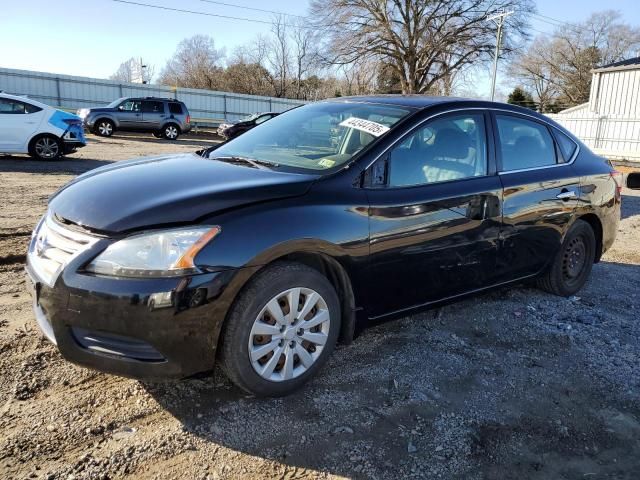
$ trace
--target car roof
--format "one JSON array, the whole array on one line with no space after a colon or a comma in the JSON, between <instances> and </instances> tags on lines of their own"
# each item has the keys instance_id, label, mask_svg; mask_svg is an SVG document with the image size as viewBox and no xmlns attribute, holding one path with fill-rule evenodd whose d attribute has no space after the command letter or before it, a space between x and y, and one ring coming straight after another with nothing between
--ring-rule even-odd
<instances>
[{"instance_id":1,"label":"car roof","mask_svg":"<svg viewBox=\"0 0 640 480\"><path fill-rule=\"evenodd\" d=\"M5 93L0 91L0 97L9 99L14 100L25 102L41 108L55 108L48 105L35 100L24 95L18 95Z\"/></svg>"},{"instance_id":2,"label":"car roof","mask_svg":"<svg viewBox=\"0 0 640 480\"><path fill-rule=\"evenodd\" d=\"M415 110L422 110L437 106L449 106L459 108L468 108L495 109L524 114L541 119L550 124L550 118L533 110L523 107L506 103L458 97L435 96L412 94L389 94L387 95L378 95L358 96L340 97L323 100L323 102L350 103L367 103L408 108Z\"/></svg>"}]
</instances>

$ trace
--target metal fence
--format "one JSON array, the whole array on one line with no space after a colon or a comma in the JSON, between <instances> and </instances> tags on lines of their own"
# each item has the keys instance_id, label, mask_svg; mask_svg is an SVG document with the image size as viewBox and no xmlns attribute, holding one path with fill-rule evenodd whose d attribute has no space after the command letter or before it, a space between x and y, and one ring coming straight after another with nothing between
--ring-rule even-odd
<instances>
[{"instance_id":1,"label":"metal fence","mask_svg":"<svg viewBox=\"0 0 640 480\"><path fill-rule=\"evenodd\" d=\"M599 117L586 115L580 116L566 116L561 114L547 115L562 125L574 134L597 153L615 160L621 160L640 161L640 118L615 118L603 116Z\"/></svg>"},{"instance_id":2,"label":"metal fence","mask_svg":"<svg viewBox=\"0 0 640 480\"><path fill-rule=\"evenodd\" d=\"M119 82L117 81L4 68L0 68L0 90L9 93L24 95L47 104L69 110L73 110L106 105L117 98L131 96L145 97L150 96L176 98L186 103L195 124L215 126L226 120L236 120L248 114L269 111L281 112L306 102L298 100L273 97L256 96L216 91L165 86Z\"/></svg>"}]
</instances>

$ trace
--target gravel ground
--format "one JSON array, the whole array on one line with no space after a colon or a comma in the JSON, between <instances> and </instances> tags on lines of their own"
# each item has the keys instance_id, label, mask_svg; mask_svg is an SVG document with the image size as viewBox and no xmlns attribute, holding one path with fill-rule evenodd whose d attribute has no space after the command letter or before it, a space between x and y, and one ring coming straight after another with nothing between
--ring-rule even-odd
<instances>
[{"instance_id":1,"label":"gravel ground","mask_svg":"<svg viewBox=\"0 0 640 480\"><path fill-rule=\"evenodd\" d=\"M44 210L47 197L77 174L115 160L158 153L192 151L214 140L193 136L170 143L139 135L100 140L90 135L90 145L66 160L44 164L20 156L0 158L0 478L66 479L163 478L189 479L256 478L452 478L481 479L640 478L640 333L637 285L640 280L640 195L624 191L622 223L616 244L594 268L589 284L575 298L557 298L526 286L498 290L466 301L370 328L350 345L339 347L319 376L301 391L287 398L262 400L246 397L217 372L210 376L175 383L149 384L102 374L67 364L37 332L23 276L24 254L31 229Z\"/></svg>"}]
</instances>

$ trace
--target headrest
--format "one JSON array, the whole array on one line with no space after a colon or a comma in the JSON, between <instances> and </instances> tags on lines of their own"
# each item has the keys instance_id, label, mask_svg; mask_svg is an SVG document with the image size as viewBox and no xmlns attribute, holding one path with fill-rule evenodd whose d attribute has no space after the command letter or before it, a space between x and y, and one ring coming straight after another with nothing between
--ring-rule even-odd
<instances>
[{"instance_id":1,"label":"headrest","mask_svg":"<svg viewBox=\"0 0 640 480\"><path fill-rule=\"evenodd\" d=\"M459 130L451 128L446 128L436 131L434 143L434 156L457 159L466 159L469 153L470 140L467 134Z\"/></svg>"},{"instance_id":2,"label":"headrest","mask_svg":"<svg viewBox=\"0 0 640 480\"><path fill-rule=\"evenodd\" d=\"M515 149L526 151L531 150L540 150L541 148L540 142L535 137L528 135L525 135L518 137L514 144Z\"/></svg>"}]
</instances>

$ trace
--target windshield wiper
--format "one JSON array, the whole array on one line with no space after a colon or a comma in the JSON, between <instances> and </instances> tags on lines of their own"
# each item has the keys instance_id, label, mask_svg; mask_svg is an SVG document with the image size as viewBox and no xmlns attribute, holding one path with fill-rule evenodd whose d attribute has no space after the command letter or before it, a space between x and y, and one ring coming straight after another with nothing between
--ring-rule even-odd
<instances>
[{"instance_id":1,"label":"windshield wiper","mask_svg":"<svg viewBox=\"0 0 640 480\"><path fill-rule=\"evenodd\" d=\"M261 168L268 167L272 168L280 166L278 164L266 161L239 156L218 156L209 158L225 162L230 163L240 163L244 164L249 165L254 168Z\"/></svg>"}]
</instances>

